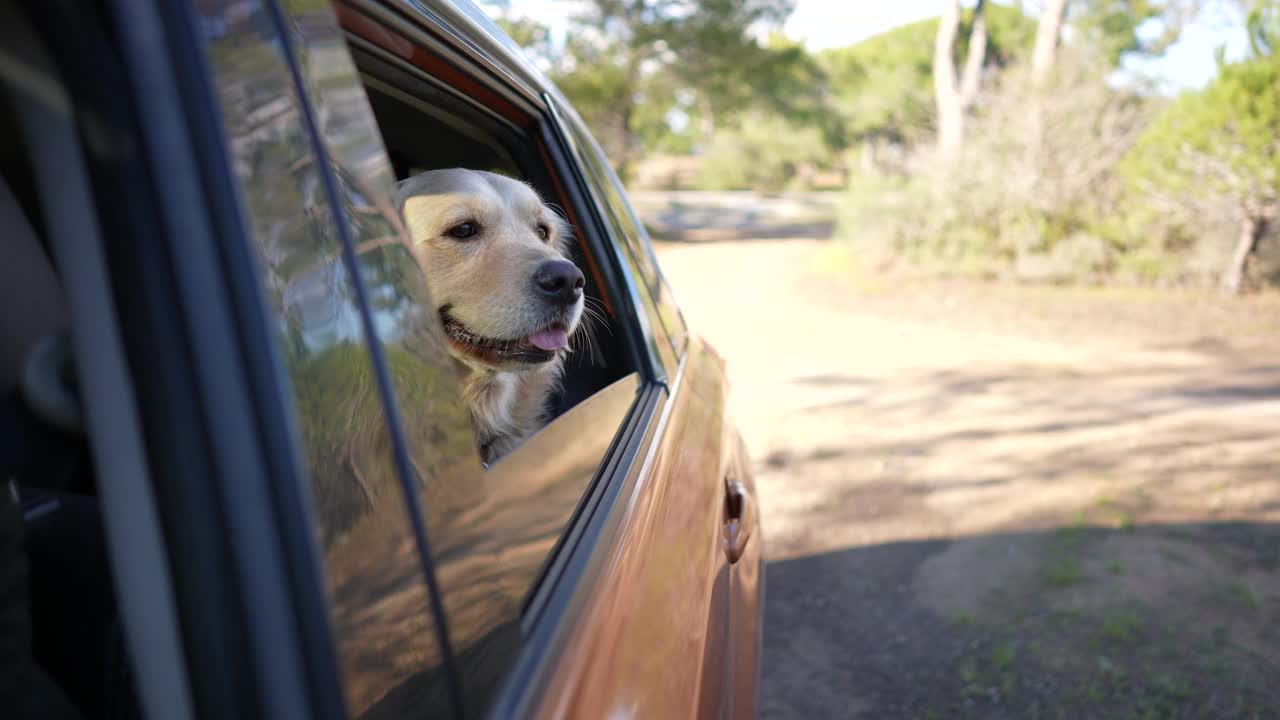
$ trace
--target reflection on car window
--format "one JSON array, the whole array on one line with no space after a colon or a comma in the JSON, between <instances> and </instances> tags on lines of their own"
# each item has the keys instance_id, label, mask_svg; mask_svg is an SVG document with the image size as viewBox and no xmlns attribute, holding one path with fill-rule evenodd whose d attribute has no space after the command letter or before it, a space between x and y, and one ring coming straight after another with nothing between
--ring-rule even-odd
<instances>
[{"instance_id":1,"label":"reflection on car window","mask_svg":"<svg viewBox=\"0 0 1280 720\"><path fill-rule=\"evenodd\" d=\"M391 444L348 268L343 263L334 218L349 224L355 245L356 271L366 289L376 337L384 351L430 537L435 570L448 618L448 634L471 709L481 708L515 657L522 641L520 618L533 586L637 395L638 377L632 374L581 403L488 471L482 468L471 423L417 255L391 202L393 176L370 107L329 9L293 13L297 64L322 134L326 167L310 151L278 45L251 32L252 22L228 25L231 34L210 39L209 51L264 269L264 278L290 377L311 474L350 712L365 717L431 716L445 713L440 648L436 646L425 590L392 460ZM321 171L336 177L340 209L326 206Z\"/></svg>"},{"instance_id":2,"label":"reflection on car window","mask_svg":"<svg viewBox=\"0 0 1280 720\"><path fill-rule=\"evenodd\" d=\"M588 488L636 396L639 384L634 374L613 383L566 412L486 471L481 464L471 421L461 400L459 380L443 340L436 309L413 246L383 240L401 218L386 207L394 186L391 168L381 144L346 139L346 133L378 137L370 105L354 106L332 116L349 118L349 125L330 121L322 128L343 181L343 193L359 247L359 262L374 305L378 338L387 354L412 460L419 478L436 574L443 597L454 655L469 710L482 710L517 655L522 642L521 618L526 602L561 535ZM419 172L436 167L438 147L452 148L446 162L457 162L460 150L471 146L482 152L477 167L494 167L483 160L493 156L482 122L470 123L461 108L429 108L435 115L417 117L425 101L402 104L395 100L404 93L379 75L371 81L378 87L372 107L393 124L382 129L402 167ZM347 60L333 57L311 71L311 98L324 108L349 101L348 89L358 80ZM400 128L414 128L404 146ZM466 126L464 139L451 133ZM448 110L450 122L439 122Z\"/></svg>"},{"instance_id":3,"label":"reflection on car window","mask_svg":"<svg viewBox=\"0 0 1280 720\"><path fill-rule=\"evenodd\" d=\"M603 200L608 206L630 261L636 269L641 284L647 292L646 303L647 309L656 319L655 331L665 331L677 355L682 352L686 341L686 332L684 322L665 279L661 274L647 236L624 194L621 183L605 159L599 147L581 127L574 127L575 143L594 177L594 183L603 193Z\"/></svg>"},{"instance_id":4,"label":"reflection on car window","mask_svg":"<svg viewBox=\"0 0 1280 720\"><path fill-rule=\"evenodd\" d=\"M346 699L352 716L384 716L412 709L415 717L445 716L449 710L425 583L391 455L390 440L349 277L343 263L332 211L325 201L318 162L302 125L298 100L263 11L238 19L211 17L207 50L246 208L252 225L279 344L290 378L313 491L318 537L322 543ZM394 224L361 206L353 214L365 240L362 271L369 283L379 322L389 327L414 310L396 288L403 278L413 278L411 254L399 243ZM347 107L325 108L327 123L341 124ZM448 425L436 428L442 444L458 442ZM362 195L353 184L346 196L358 203ZM309 60L325 62L324 50L318 47ZM420 401L428 405L431 388L423 388ZM431 341L406 337L405 346ZM412 362L401 356L392 363Z\"/></svg>"}]
</instances>

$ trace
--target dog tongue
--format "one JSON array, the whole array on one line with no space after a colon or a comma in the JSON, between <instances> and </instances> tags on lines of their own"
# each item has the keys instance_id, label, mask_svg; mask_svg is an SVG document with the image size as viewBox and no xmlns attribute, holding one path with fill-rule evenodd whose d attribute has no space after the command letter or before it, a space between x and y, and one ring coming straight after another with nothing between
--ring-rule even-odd
<instances>
[{"instance_id":1,"label":"dog tongue","mask_svg":"<svg viewBox=\"0 0 1280 720\"><path fill-rule=\"evenodd\" d=\"M527 338L528 342L545 351L553 351L566 347L568 340L568 336L565 330L557 328L549 328L535 333L531 335Z\"/></svg>"}]
</instances>

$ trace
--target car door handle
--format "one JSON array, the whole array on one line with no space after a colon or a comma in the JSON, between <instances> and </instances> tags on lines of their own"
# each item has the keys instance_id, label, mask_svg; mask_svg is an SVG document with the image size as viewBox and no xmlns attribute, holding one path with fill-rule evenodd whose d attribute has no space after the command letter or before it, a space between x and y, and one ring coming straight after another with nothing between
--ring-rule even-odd
<instances>
[{"instance_id":1,"label":"car door handle","mask_svg":"<svg viewBox=\"0 0 1280 720\"><path fill-rule=\"evenodd\" d=\"M736 563L743 555L755 524L755 512L754 501L750 492L743 483L732 479L726 479L725 515L724 522L724 538L725 550L729 563Z\"/></svg>"}]
</instances>

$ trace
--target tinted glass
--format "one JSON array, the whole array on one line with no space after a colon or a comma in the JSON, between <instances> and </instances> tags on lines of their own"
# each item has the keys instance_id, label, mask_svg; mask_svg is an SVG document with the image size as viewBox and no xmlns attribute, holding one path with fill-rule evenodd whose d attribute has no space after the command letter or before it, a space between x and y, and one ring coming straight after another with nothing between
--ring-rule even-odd
<instances>
[{"instance_id":1,"label":"tinted glass","mask_svg":"<svg viewBox=\"0 0 1280 720\"><path fill-rule=\"evenodd\" d=\"M471 711L481 710L520 649L522 610L539 575L595 473L637 393L636 377L622 379L556 420L488 471L482 467L469 414L461 399L460 375L448 352L422 267L391 203L394 176L369 103L344 40L334 29L328 9L293 13L300 32L299 60L332 165L340 176L340 193L355 236L359 264L373 304L377 338L384 348L426 516L435 569L447 614L449 635ZM422 123L416 141L422 145L450 142L450 136L431 133L432 124Z\"/></svg>"},{"instance_id":2,"label":"tinted glass","mask_svg":"<svg viewBox=\"0 0 1280 720\"><path fill-rule=\"evenodd\" d=\"M653 318L654 330L665 333L675 351L677 357L683 353L686 340L685 324L666 281L660 271L647 234L625 196L622 185L598 145L581 124L570 121L576 144L602 202L607 206L617 234L617 239L626 249L627 257L634 270L634 275L646 293L645 302L646 308ZM675 373L675 364L670 364L667 369L669 373Z\"/></svg>"},{"instance_id":3,"label":"tinted glass","mask_svg":"<svg viewBox=\"0 0 1280 720\"><path fill-rule=\"evenodd\" d=\"M442 407L438 397L424 395L420 388L436 386L452 361L415 339L438 336L438 309L420 279L401 284L405 310L379 323L379 336L391 357L404 359L393 367L394 380L413 458L419 472L437 574L445 603L451 640L470 711L483 710L522 646L522 613L565 528L588 489L638 392L639 382L634 373L612 383L563 414L487 470L482 468L466 412ZM371 60L365 55L361 67L372 90L372 106L395 161L407 173L458 166L492 170L504 144L489 134L492 125L468 114L484 112L453 101L445 108L440 90L426 82L414 67ZM355 206L377 205L391 186L390 172L377 149L363 155L335 153L336 160L372 191L366 196L351 199ZM325 66L332 74L317 79L312 91L319 99L348 87L348 67L336 59ZM446 421L466 435L445 446L432 436ZM536 147L529 137L504 137L531 151ZM515 163L497 168L517 176ZM577 382L570 366L564 383Z\"/></svg>"},{"instance_id":4,"label":"tinted glass","mask_svg":"<svg viewBox=\"0 0 1280 720\"><path fill-rule=\"evenodd\" d=\"M375 377L335 223L335 209L351 219L360 230L360 271L368 284L379 325L394 329L402 346L415 350L390 358L393 366L417 366L440 351L437 339L428 331L414 335L412 294L421 290L412 256L398 232L396 214L368 200L366 169L339 161L344 208L328 205L321 177L323 167L304 128L301 106L268 11L203 3L207 51L245 206L255 235L265 291L294 394L295 407L313 488L318 541L322 544L347 703L352 716L443 716L449 713L425 583L394 464ZM374 158L380 150L362 111L363 94L349 87L336 89L317 110L335 159ZM431 447L466 448L469 438L456 427L464 419L447 377L422 371L413 390L416 401L435 410L440 421L415 433ZM346 58L331 45L338 34L328 9L313 16L295 16L304 73L310 83L324 82L328 65Z\"/></svg>"},{"instance_id":5,"label":"tinted glass","mask_svg":"<svg viewBox=\"0 0 1280 720\"><path fill-rule=\"evenodd\" d=\"M595 151L597 162L607 175L605 190L610 206L622 227L625 241L678 355L683 353L687 339L687 327L666 278L662 274L648 234L626 197L622 183L610 165L604 161L603 153L592 138L591 145Z\"/></svg>"}]
</instances>

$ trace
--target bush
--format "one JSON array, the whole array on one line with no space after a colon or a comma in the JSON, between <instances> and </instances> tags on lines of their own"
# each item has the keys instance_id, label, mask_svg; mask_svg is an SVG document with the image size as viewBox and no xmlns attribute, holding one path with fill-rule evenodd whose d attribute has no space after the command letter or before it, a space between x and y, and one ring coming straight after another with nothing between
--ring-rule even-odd
<instances>
[{"instance_id":1,"label":"bush","mask_svg":"<svg viewBox=\"0 0 1280 720\"><path fill-rule=\"evenodd\" d=\"M1154 239L1146 233L1150 224L1125 218L1121 197L1125 189L1114 174L1144 126L1151 109L1139 98L1107 87L1103 68L1088 52L1065 52L1051 87L1035 89L1022 69L1011 68L985 98L980 112L971 119L961 155L945 161L926 150L915 151L897 180L865 175L850 185L838 228L862 256L883 262L885 254L934 272L1039 282L1098 282L1113 276L1119 267L1142 268L1137 274L1177 272L1165 264L1123 261L1129 251L1160 255L1169 250L1164 226Z\"/></svg>"},{"instance_id":2,"label":"bush","mask_svg":"<svg viewBox=\"0 0 1280 720\"><path fill-rule=\"evenodd\" d=\"M776 116L748 115L738 127L717 129L703 157L699 180L700 188L710 190L754 190L768 192L806 188L808 178L818 169L832 167L832 157L819 130L813 127L801 127Z\"/></svg>"}]
</instances>

